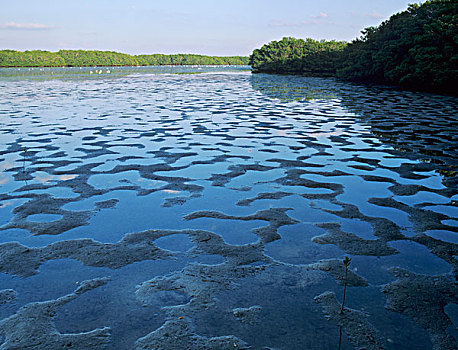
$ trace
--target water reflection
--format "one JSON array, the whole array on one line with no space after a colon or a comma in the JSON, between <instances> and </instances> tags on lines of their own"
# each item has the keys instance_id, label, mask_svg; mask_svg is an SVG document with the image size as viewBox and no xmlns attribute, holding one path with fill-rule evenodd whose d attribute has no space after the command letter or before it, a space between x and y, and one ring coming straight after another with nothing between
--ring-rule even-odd
<instances>
[{"instance_id":1,"label":"water reflection","mask_svg":"<svg viewBox=\"0 0 458 350\"><path fill-rule=\"evenodd\" d=\"M318 99L333 99L337 97L338 90L333 86L333 80L329 79L315 78L306 78L298 76L282 76L263 74L253 74L250 78L251 86L256 90L266 95L271 98L281 100L282 102L301 101L308 101Z\"/></svg>"},{"instance_id":2,"label":"water reflection","mask_svg":"<svg viewBox=\"0 0 458 350\"><path fill-rule=\"evenodd\" d=\"M406 91L383 87L370 87L358 85L352 85L348 87L344 85L340 91L342 102L347 108L355 112L371 125L372 132L382 141L391 145L396 149L409 153L413 153L425 161L446 165L457 165L456 140L458 140L458 99L453 97ZM443 170L452 170L444 168Z\"/></svg>"},{"instance_id":3,"label":"water reflection","mask_svg":"<svg viewBox=\"0 0 458 350\"><path fill-rule=\"evenodd\" d=\"M454 97L406 91L395 88L380 86L372 86L341 82L334 79L292 76L278 76L263 74L253 74L250 80L252 87L268 97L286 102L297 101L309 101L319 99L338 99L344 107L369 124L373 134L384 143L392 146L395 151L403 152L404 156L430 164L434 164L429 169L436 171L445 177L456 177L458 160L456 151L458 144L458 99ZM423 168L428 171L428 166Z\"/></svg>"},{"instance_id":4,"label":"water reflection","mask_svg":"<svg viewBox=\"0 0 458 350\"><path fill-rule=\"evenodd\" d=\"M62 79L66 80L83 79L108 79L124 77L130 75L135 74L139 75L144 74L196 74L218 72L217 73L250 71L250 66L146 66L132 67L127 67L37 67L5 68L0 68L0 79L5 80L20 80L24 79L31 80L49 80Z\"/></svg>"},{"instance_id":5,"label":"water reflection","mask_svg":"<svg viewBox=\"0 0 458 350\"><path fill-rule=\"evenodd\" d=\"M244 348L238 337L257 349L337 349L342 324L342 348L349 348L354 339L390 340L387 349L431 349L430 337L447 336L447 329L424 329L423 325L449 319L442 307L449 302L455 282L449 271L456 266L456 249L451 242L456 229L451 201L452 187L444 190L439 176L424 171L446 167L443 163L417 161L428 157L414 150L398 151L393 147L402 137L414 145L423 140L408 139L408 126L397 125L402 118L416 119L418 113L448 124L454 101L438 97L348 84L331 79L241 74L221 69L215 74L184 75L152 74L139 74L120 79L100 80L89 73L67 81L0 80L2 143L7 146L2 152L0 184L1 214L0 287L17 289L23 297L9 309L0 307L0 319L22 317L23 323L4 322L1 334L17 334L25 348L40 338L15 325L26 323L48 331L43 338L60 339L39 309L35 315L15 314L20 306L40 300L61 300L78 285L99 287L56 312L56 330L73 334L109 325L112 329L111 349L130 349L137 342L149 348L173 347L163 343L162 330L170 335L170 342L200 341L192 348L228 348L214 341L231 338L230 347ZM340 316L343 274L341 259L343 253L353 257L346 307L353 309ZM432 122L433 137L452 149L447 141L448 126ZM369 131L384 130L397 136L383 144ZM452 166L453 155L441 157ZM204 70L186 68L185 74ZM346 317L357 317L354 322L346 322ZM95 278L111 276L110 282ZM189 319L195 330L186 325Z\"/></svg>"}]
</instances>

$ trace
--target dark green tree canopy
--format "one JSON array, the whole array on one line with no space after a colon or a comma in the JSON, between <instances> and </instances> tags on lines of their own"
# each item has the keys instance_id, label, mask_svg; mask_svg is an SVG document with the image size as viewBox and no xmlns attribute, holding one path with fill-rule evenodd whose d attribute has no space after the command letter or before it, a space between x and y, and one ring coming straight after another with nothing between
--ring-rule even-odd
<instances>
[{"instance_id":1,"label":"dark green tree canopy","mask_svg":"<svg viewBox=\"0 0 458 350\"><path fill-rule=\"evenodd\" d=\"M455 84L458 80L458 0L431 0L419 5L410 5L406 11L394 15L388 20L376 27L366 28L359 39L354 40L346 49L343 62L338 72L339 77L350 80L390 84L429 91L439 91L453 93L456 88Z\"/></svg>"},{"instance_id":2,"label":"dark green tree canopy","mask_svg":"<svg viewBox=\"0 0 458 350\"><path fill-rule=\"evenodd\" d=\"M61 50L57 52L53 52L37 50L23 52L11 50L0 50L0 67L45 67L68 66L135 66L158 65L248 65L248 57L239 56L221 57L190 54L162 55L163 54L141 55L132 56L127 54L110 51L67 50Z\"/></svg>"},{"instance_id":3,"label":"dark green tree canopy","mask_svg":"<svg viewBox=\"0 0 458 350\"><path fill-rule=\"evenodd\" d=\"M298 74L316 76L335 76L345 80L395 85L411 89L452 94L457 95L458 69L458 0L429 0L420 5L416 4L410 5L406 11L396 14L376 27L369 27L362 30L362 36L347 45L343 42L306 40L291 38L284 38L279 41L273 41L259 49L254 50L249 61L255 72L286 74Z\"/></svg>"},{"instance_id":4,"label":"dark green tree canopy","mask_svg":"<svg viewBox=\"0 0 458 350\"><path fill-rule=\"evenodd\" d=\"M346 47L346 42L328 41L318 41L311 39L298 39L290 37L286 37L279 41L273 41L259 49L254 50L249 59L249 63L255 72L277 73L284 74L304 74L318 76L331 76L336 74L336 66L339 53Z\"/></svg>"}]
</instances>

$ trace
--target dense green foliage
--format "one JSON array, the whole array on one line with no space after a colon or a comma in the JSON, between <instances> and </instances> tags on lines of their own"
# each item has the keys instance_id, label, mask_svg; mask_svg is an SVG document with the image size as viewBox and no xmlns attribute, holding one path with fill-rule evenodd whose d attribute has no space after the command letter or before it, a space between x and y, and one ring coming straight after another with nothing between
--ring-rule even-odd
<instances>
[{"instance_id":1,"label":"dense green foliage","mask_svg":"<svg viewBox=\"0 0 458 350\"><path fill-rule=\"evenodd\" d=\"M64 59L57 54L46 51L37 50L21 52L16 51L12 50L2 50L0 53L0 67L11 67L15 66L20 67L50 66L49 67L61 66L65 65Z\"/></svg>"},{"instance_id":2,"label":"dense green foliage","mask_svg":"<svg viewBox=\"0 0 458 350\"><path fill-rule=\"evenodd\" d=\"M67 66L135 66L158 65L248 65L248 57L235 56L227 57L221 57L187 54L165 55L160 54L146 55L138 55L134 56L116 52L106 51L66 50L61 50L57 52L53 52L37 50L23 52L11 50L0 50L0 67L44 67Z\"/></svg>"},{"instance_id":3,"label":"dense green foliage","mask_svg":"<svg viewBox=\"0 0 458 350\"><path fill-rule=\"evenodd\" d=\"M354 41L347 47L342 65L338 72L338 76L348 80L363 81L398 85L416 89L456 93L456 83L458 79L458 2L454 0L434 0L425 2L421 5L410 5L406 11L394 15L377 27L366 28L363 32L361 38Z\"/></svg>"},{"instance_id":4,"label":"dense green foliage","mask_svg":"<svg viewBox=\"0 0 458 350\"><path fill-rule=\"evenodd\" d=\"M248 65L248 57L233 56L227 57L223 57L207 56L191 54L178 54L172 55L155 54L151 55L142 55L136 56L137 60L143 65L229 65Z\"/></svg>"},{"instance_id":5,"label":"dense green foliage","mask_svg":"<svg viewBox=\"0 0 458 350\"><path fill-rule=\"evenodd\" d=\"M455 85L458 79L458 0L431 0L419 5L410 5L407 10L394 15L377 27L369 27L362 31L362 36L347 45L340 42L332 42L284 38L278 42L274 41L254 51L249 58L254 72L289 74L299 74L317 76L335 76L347 80L396 85L412 89L445 93L458 94Z\"/></svg>"},{"instance_id":6,"label":"dense green foliage","mask_svg":"<svg viewBox=\"0 0 458 350\"><path fill-rule=\"evenodd\" d=\"M56 54L61 57L62 57L65 63L64 66L134 66L139 64L135 57L127 54L120 53L109 51L96 51L74 50L59 50Z\"/></svg>"},{"instance_id":7,"label":"dense green foliage","mask_svg":"<svg viewBox=\"0 0 458 350\"><path fill-rule=\"evenodd\" d=\"M259 49L254 50L249 59L249 63L252 67L254 72L261 72L287 74L302 74L316 76L334 76L336 73L336 68L342 52L346 45L346 42L328 41L318 41L311 39L302 40L289 37L286 37L279 41L273 41Z\"/></svg>"}]
</instances>

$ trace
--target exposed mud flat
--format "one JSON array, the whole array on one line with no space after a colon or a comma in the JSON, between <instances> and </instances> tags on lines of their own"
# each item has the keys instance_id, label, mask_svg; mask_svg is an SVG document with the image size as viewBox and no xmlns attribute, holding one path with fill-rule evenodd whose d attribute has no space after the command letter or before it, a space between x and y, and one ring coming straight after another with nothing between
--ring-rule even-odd
<instances>
[{"instance_id":1,"label":"exposed mud flat","mask_svg":"<svg viewBox=\"0 0 458 350\"><path fill-rule=\"evenodd\" d=\"M58 331L52 321L58 309L58 308L75 299L80 295L100 286L106 283L108 279L96 279L88 281L83 281L79 287L72 293L50 301L30 303L20 308L17 313L7 318L0 321L0 332L5 335L5 339L3 343L0 347L2 349L23 348L38 349L55 349L59 348L78 349L105 349L109 341L110 331L107 327L76 334L63 334Z\"/></svg>"},{"instance_id":2,"label":"exposed mud flat","mask_svg":"<svg viewBox=\"0 0 458 350\"><path fill-rule=\"evenodd\" d=\"M0 153L0 349L20 348L43 349L65 348L82 349L337 349L341 329L343 346L370 349L451 349L457 347L457 298L458 246L452 238L457 235L458 163L456 151L458 102L455 98L339 83L329 79L256 75L227 71L196 75L148 74L91 79L81 78L36 81L24 79L0 80L0 138L5 146ZM353 258L346 278L342 260L344 254ZM346 282L347 298L343 314L339 300Z\"/></svg>"}]
</instances>

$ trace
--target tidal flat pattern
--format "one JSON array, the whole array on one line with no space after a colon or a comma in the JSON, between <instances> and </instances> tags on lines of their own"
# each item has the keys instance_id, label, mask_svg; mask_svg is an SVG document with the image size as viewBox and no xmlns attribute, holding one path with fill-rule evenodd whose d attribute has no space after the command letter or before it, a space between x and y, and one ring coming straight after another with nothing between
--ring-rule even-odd
<instances>
[{"instance_id":1,"label":"tidal flat pattern","mask_svg":"<svg viewBox=\"0 0 458 350\"><path fill-rule=\"evenodd\" d=\"M180 68L176 71L112 68L96 76L87 69L3 70L0 79L0 317L0 349L337 349L342 330L342 349L456 349L458 337L458 168L458 102L457 98L344 83L329 79L263 75L232 68ZM351 257L344 312L340 313L345 277L344 256Z\"/></svg>"}]
</instances>

